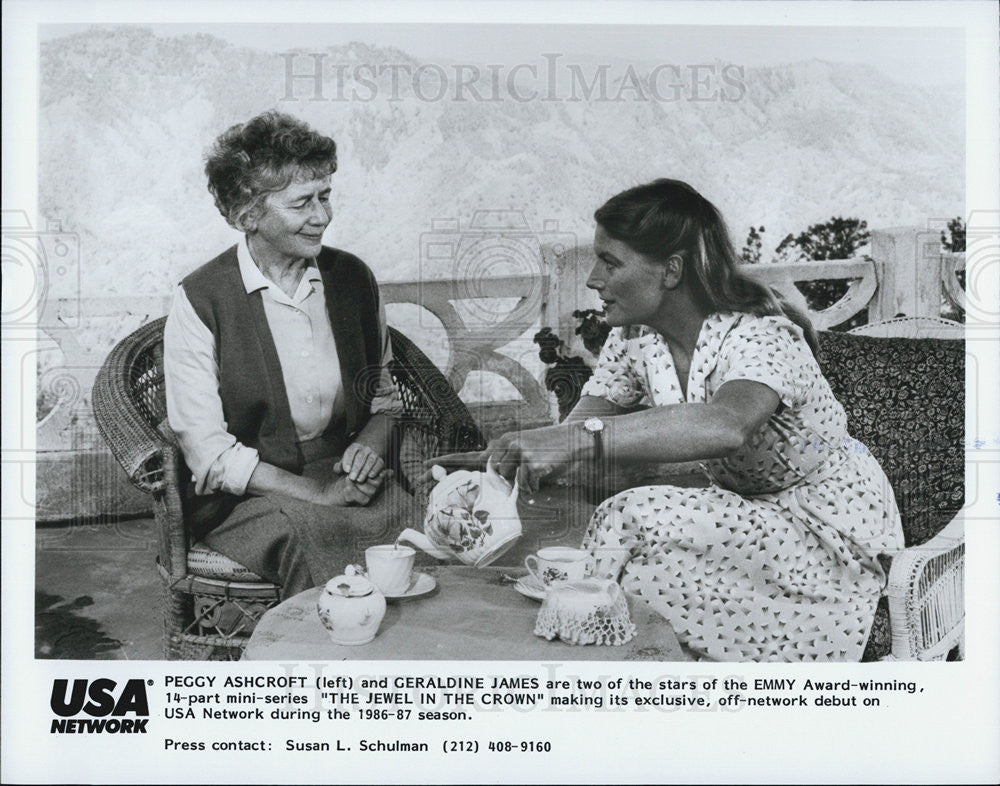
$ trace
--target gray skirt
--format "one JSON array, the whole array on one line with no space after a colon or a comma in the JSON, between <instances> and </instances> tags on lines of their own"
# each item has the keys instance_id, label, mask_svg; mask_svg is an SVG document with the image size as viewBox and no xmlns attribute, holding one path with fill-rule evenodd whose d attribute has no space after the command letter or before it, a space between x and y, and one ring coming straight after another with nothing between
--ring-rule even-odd
<instances>
[{"instance_id":1,"label":"gray skirt","mask_svg":"<svg viewBox=\"0 0 1000 786\"><path fill-rule=\"evenodd\" d=\"M369 546L393 542L402 529L413 526L420 528L423 512L420 505L391 477L367 507L346 507L318 505L278 494L247 497L240 501L223 522L204 535L203 542L209 547L237 561L266 579L280 585L283 599L326 582L331 578L342 573L348 564L364 564L364 552ZM308 456L303 476L319 479L330 477L339 455L310 460Z\"/></svg>"}]
</instances>

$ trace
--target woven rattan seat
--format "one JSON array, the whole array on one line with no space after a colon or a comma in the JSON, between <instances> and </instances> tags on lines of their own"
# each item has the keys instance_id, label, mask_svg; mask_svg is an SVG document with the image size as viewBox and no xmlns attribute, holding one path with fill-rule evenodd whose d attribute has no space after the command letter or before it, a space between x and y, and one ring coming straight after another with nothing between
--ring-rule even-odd
<instances>
[{"instance_id":1,"label":"woven rattan seat","mask_svg":"<svg viewBox=\"0 0 1000 786\"><path fill-rule=\"evenodd\" d=\"M164 597L164 650L167 659L238 659L259 617L279 600L279 588L255 575L243 566L199 544L190 543L183 516L179 481L187 471L175 440L167 426L163 366L163 331L166 317L144 325L121 341L112 351L98 373L93 390L93 407L99 430L132 483L151 495L159 539L157 567L162 580ZM390 371L400 391L404 409L399 431L407 433L406 452L396 450L390 460L403 484L423 470L423 460L444 453L482 448L483 437L468 411L439 370L404 334L389 328L394 358Z\"/></svg>"},{"instance_id":2,"label":"woven rattan seat","mask_svg":"<svg viewBox=\"0 0 1000 786\"><path fill-rule=\"evenodd\" d=\"M238 562L218 552L211 549L201 542L196 542L187 551L187 568L188 572L195 575L227 581L242 581L259 583L266 581Z\"/></svg>"}]
</instances>

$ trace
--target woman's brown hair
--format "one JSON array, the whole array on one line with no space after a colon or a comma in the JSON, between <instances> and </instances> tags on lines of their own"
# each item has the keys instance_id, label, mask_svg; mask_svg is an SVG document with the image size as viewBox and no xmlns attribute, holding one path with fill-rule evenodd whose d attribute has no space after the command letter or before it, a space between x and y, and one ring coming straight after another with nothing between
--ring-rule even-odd
<instances>
[{"instance_id":1,"label":"woman's brown hair","mask_svg":"<svg viewBox=\"0 0 1000 786\"><path fill-rule=\"evenodd\" d=\"M770 287L751 278L742 271L723 218L717 208L688 184L678 180L663 178L622 192L611 198L595 212L595 219L608 235L651 259L664 260L678 254L684 261L686 270L693 270L692 288L696 296L708 311L748 312L760 316L783 315L800 327L815 356L818 349L816 332L806 314L784 301Z\"/></svg>"}]
</instances>

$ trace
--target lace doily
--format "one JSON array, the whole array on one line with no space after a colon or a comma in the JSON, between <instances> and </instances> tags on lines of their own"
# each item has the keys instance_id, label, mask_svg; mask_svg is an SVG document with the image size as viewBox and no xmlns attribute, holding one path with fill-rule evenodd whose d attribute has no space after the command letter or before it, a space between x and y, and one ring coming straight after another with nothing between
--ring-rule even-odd
<instances>
[{"instance_id":1,"label":"lace doily","mask_svg":"<svg viewBox=\"0 0 1000 786\"><path fill-rule=\"evenodd\" d=\"M626 599L619 585L614 581L598 579L584 579L554 587L548 591L537 618L534 633L549 640L557 637L568 643L580 645L590 644L619 646L629 641L635 636L636 628L630 617Z\"/></svg>"}]
</instances>

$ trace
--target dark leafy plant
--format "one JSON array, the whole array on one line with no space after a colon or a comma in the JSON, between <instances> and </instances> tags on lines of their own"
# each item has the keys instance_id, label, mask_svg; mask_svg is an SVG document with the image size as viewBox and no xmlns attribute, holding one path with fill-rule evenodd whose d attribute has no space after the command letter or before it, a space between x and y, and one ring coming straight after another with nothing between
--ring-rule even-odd
<instances>
[{"instance_id":1,"label":"dark leafy plant","mask_svg":"<svg viewBox=\"0 0 1000 786\"><path fill-rule=\"evenodd\" d=\"M573 316L581 321L575 330L575 334L581 336L585 347L591 354L598 356L610 332L610 327L603 317L603 312L592 309L574 311Z\"/></svg>"},{"instance_id":2,"label":"dark leafy plant","mask_svg":"<svg viewBox=\"0 0 1000 786\"><path fill-rule=\"evenodd\" d=\"M545 374L545 387L555 394L558 404L560 420L564 418L578 402L583 386L593 373L591 368L581 357L568 354L568 347L547 327L537 332L533 339L539 347L539 359L550 367ZM582 338L586 350L597 357L610 331L610 327L602 317L601 312L591 309L574 311L573 316L580 321L574 332Z\"/></svg>"}]
</instances>

